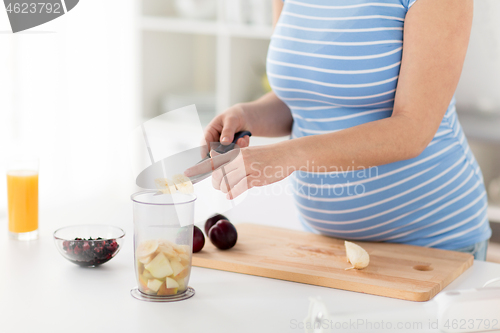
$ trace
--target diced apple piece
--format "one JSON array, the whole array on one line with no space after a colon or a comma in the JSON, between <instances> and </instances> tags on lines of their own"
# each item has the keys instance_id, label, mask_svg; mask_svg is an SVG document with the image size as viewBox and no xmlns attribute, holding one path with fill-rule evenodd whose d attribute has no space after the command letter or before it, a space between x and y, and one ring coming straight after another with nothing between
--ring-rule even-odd
<instances>
[{"instance_id":1,"label":"diced apple piece","mask_svg":"<svg viewBox=\"0 0 500 333\"><path fill-rule=\"evenodd\" d=\"M157 294L158 296L173 295L177 293L178 288L168 288L166 287L166 283L163 283L159 289Z\"/></svg>"},{"instance_id":2,"label":"diced apple piece","mask_svg":"<svg viewBox=\"0 0 500 333\"><path fill-rule=\"evenodd\" d=\"M150 280L148 280L147 288L156 293L160 288L163 283L162 281L155 279Z\"/></svg>"},{"instance_id":3,"label":"diced apple piece","mask_svg":"<svg viewBox=\"0 0 500 333\"><path fill-rule=\"evenodd\" d=\"M144 266L145 265L141 264L138 260L136 264L137 266L138 274L142 274L144 270Z\"/></svg>"},{"instance_id":4,"label":"diced apple piece","mask_svg":"<svg viewBox=\"0 0 500 333\"><path fill-rule=\"evenodd\" d=\"M189 271L188 267L184 267L186 268L180 272L176 277L177 278L184 278L189 275Z\"/></svg>"},{"instance_id":5,"label":"diced apple piece","mask_svg":"<svg viewBox=\"0 0 500 333\"><path fill-rule=\"evenodd\" d=\"M156 295L157 293L149 289L145 289L143 292L150 295Z\"/></svg>"},{"instance_id":6,"label":"diced apple piece","mask_svg":"<svg viewBox=\"0 0 500 333\"><path fill-rule=\"evenodd\" d=\"M174 288L178 288L179 286L179 285L176 280L173 279L169 277L167 277L166 280L166 288L169 289Z\"/></svg>"},{"instance_id":7,"label":"diced apple piece","mask_svg":"<svg viewBox=\"0 0 500 333\"><path fill-rule=\"evenodd\" d=\"M142 287L141 290L143 290L147 289L148 279L146 278L141 274L140 273L139 278L140 287Z\"/></svg>"},{"instance_id":8,"label":"diced apple piece","mask_svg":"<svg viewBox=\"0 0 500 333\"><path fill-rule=\"evenodd\" d=\"M173 270L173 277L177 279L178 278L182 278L188 275L188 267L183 265L179 262L175 261L171 261L171 266Z\"/></svg>"},{"instance_id":9,"label":"diced apple piece","mask_svg":"<svg viewBox=\"0 0 500 333\"><path fill-rule=\"evenodd\" d=\"M178 291L181 292L185 290L186 288L186 284L184 278L178 278L180 279L176 279L177 283L179 284Z\"/></svg>"},{"instance_id":10,"label":"diced apple piece","mask_svg":"<svg viewBox=\"0 0 500 333\"><path fill-rule=\"evenodd\" d=\"M184 267L179 261L173 260L170 262L173 272L173 276L176 277L181 271L185 269L185 265Z\"/></svg>"},{"instance_id":11,"label":"diced apple piece","mask_svg":"<svg viewBox=\"0 0 500 333\"><path fill-rule=\"evenodd\" d=\"M152 279L154 278L152 274L147 270L145 269L142 274L143 274L146 279Z\"/></svg>"},{"instance_id":12,"label":"diced apple piece","mask_svg":"<svg viewBox=\"0 0 500 333\"><path fill-rule=\"evenodd\" d=\"M167 259L163 253L159 253L150 263L145 266L146 269L156 278L163 278L172 274L173 272L169 260Z\"/></svg>"}]
</instances>

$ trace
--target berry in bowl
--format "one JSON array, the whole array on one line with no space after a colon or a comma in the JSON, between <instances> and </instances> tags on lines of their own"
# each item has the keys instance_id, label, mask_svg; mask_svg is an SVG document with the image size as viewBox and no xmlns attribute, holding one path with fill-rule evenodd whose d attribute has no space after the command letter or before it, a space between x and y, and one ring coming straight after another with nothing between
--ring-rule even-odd
<instances>
[{"instance_id":1,"label":"berry in bowl","mask_svg":"<svg viewBox=\"0 0 500 333\"><path fill-rule=\"evenodd\" d=\"M105 225L78 225L58 229L54 233L54 238L55 244L59 252L68 260L80 266L89 267L94 267L105 263L114 257L120 250L123 244L125 233L123 230L117 227Z\"/></svg>"}]
</instances>

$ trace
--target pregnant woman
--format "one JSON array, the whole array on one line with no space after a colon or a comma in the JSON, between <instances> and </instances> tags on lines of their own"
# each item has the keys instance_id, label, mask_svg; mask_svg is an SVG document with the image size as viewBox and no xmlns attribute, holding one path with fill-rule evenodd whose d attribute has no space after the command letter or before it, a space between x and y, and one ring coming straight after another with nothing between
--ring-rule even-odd
<instances>
[{"instance_id":1,"label":"pregnant woman","mask_svg":"<svg viewBox=\"0 0 500 333\"><path fill-rule=\"evenodd\" d=\"M476 259L485 260L487 243L491 233L487 216L487 200L481 172L467 142L456 114L454 93L460 76L469 40L473 11L473 0L306 0L274 0L275 24L267 59L267 73L273 91L254 102L237 104L215 118L208 126L204 137L209 142L231 143L236 132L247 130L258 136L276 137L290 134L290 140L266 146L249 147L249 136L237 141L242 148L238 157L225 167L227 186L219 169L213 176L214 186L234 198L248 188L270 184L290 176L301 221L308 230L345 239L404 243L473 253Z\"/></svg>"}]
</instances>

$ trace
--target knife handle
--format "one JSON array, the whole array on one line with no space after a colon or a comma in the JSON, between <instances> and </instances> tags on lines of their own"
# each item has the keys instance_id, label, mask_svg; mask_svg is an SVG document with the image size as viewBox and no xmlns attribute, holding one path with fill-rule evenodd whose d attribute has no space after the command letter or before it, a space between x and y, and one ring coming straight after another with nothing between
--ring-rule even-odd
<instances>
[{"instance_id":1,"label":"knife handle","mask_svg":"<svg viewBox=\"0 0 500 333\"><path fill-rule=\"evenodd\" d=\"M251 132L247 131L243 131L235 133L234 137L233 142L227 145L220 144L215 150L217 152L221 154L227 153L235 147L237 141L245 136L250 136L252 135Z\"/></svg>"}]
</instances>

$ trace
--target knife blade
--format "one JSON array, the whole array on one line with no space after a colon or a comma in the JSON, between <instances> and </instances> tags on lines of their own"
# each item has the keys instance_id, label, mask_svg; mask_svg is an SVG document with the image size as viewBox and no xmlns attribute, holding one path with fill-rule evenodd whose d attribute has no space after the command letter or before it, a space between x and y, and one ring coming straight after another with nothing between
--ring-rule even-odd
<instances>
[{"instance_id":1,"label":"knife blade","mask_svg":"<svg viewBox=\"0 0 500 333\"><path fill-rule=\"evenodd\" d=\"M136 181L137 186L146 189L158 189L155 183L155 179L162 178L168 178L176 174L184 174L184 171L192 167L200 164L210 159L210 152L207 152L206 156L200 160L200 156L203 156L203 152L207 150L206 146L200 146L188 150L165 158L159 161L157 161L145 169L137 176ZM233 142L228 145L224 145L220 143L215 143L219 145L214 150L220 154L224 154L232 150L236 147L237 140L245 136L251 136L251 133L247 131L243 131L235 134ZM195 184L207 178L212 174L213 170L205 172L188 177L193 184ZM231 161L227 161L227 162L217 167L221 167Z\"/></svg>"}]
</instances>

